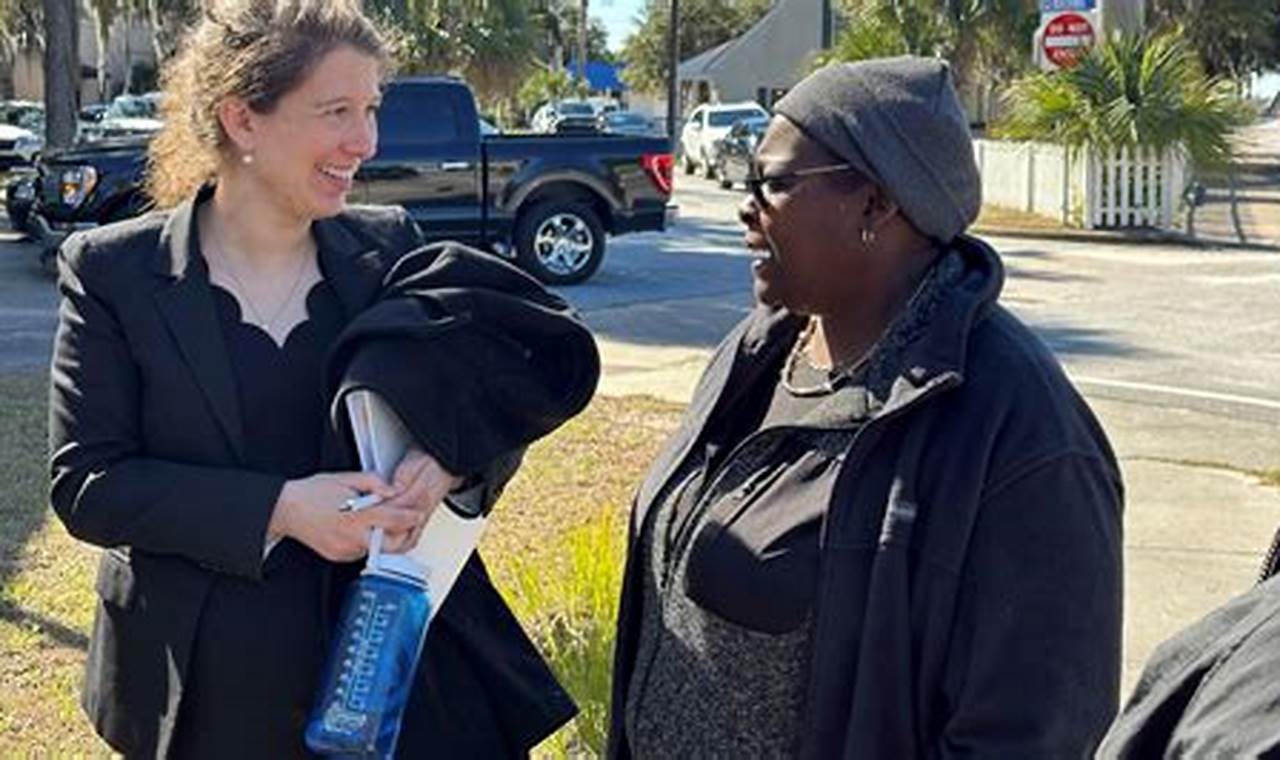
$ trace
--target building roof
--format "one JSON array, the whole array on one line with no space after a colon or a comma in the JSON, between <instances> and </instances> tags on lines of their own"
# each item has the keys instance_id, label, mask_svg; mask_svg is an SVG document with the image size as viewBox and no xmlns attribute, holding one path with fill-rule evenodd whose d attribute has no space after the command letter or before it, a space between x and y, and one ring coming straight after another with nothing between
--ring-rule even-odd
<instances>
[{"instance_id":1,"label":"building roof","mask_svg":"<svg viewBox=\"0 0 1280 760\"><path fill-rule=\"evenodd\" d=\"M627 90L627 86L620 77L621 69L625 67L624 64L613 64L603 61L588 60L585 67L585 76L590 90L595 92ZM577 60L570 60L566 69L574 78L577 74Z\"/></svg>"},{"instance_id":2,"label":"building roof","mask_svg":"<svg viewBox=\"0 0 1280 760\"><path fill-rule=\"evenodd\" d=\"M677 69L679 79L698 79L713 78L726 55L737 48L750 45L774 23L782 23L782 10L783 2L774 2L770 8L759 20L740 35L680 63Z\"/></svg>"},{"instance_id":3,"label":"building roof","mask_svg":"<svg viewBox=\"0 0 1280 760\"><path fill-rule=\"evenodd\" d=\"M715 46L681 62L677 69L679 79L695 79L704 78L710 75L714 69L714 65L724 53L736 44L741 37L737 37Z\"/></svg>"}]
</instances>

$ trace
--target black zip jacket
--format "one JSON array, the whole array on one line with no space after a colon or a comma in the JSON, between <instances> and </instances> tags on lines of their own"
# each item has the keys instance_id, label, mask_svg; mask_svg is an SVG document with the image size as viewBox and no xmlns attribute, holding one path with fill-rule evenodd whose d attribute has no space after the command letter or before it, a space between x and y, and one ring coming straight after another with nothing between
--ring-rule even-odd
<instances>
[{"instance_id":1,"label":"black zip jacket","mask_svg":"<svg viewBox=\"0 0 1280 760\"><path fill-rule=\"evenodd\" d=\"M816 758L1081 758L1090 756L1114 713L1118 701L1121 625L1121 478L1105 435L1046 347L996 302L1003 278L1000 260L984 242L962 236L953 243L966 267L951 295L938 304L925 331L900 349L899 373L869 384L873 411L818 492L830 494L821 533L821 554L800 756ZM789 313L760 308L729 334L710 362L679 430L668 443L636 495L618 627L609 746L610 757L630 757L623 713L635 659L641 596L635 539L649 509L719 415L754 383L774 383L771 369L794 340L801 321Z\"/></svg>"}]
</instances>

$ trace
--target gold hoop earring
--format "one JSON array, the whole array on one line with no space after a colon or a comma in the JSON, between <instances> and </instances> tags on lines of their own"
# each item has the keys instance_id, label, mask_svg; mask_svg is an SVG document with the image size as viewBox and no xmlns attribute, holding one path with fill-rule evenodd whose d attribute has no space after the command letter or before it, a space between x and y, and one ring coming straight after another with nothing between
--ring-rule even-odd
<instances>
[{"instance_id":1,"label":"gold hoop earring","mask_svg":"<svg viewBox=\"0 0 1280 760\"><path fill-rule=\"evenodd\" d=\"M860 238L863 246L869 249L875 246L876 240L876 233L872 229L864 227L861 231Z\"/></svg>"}]
</instances>

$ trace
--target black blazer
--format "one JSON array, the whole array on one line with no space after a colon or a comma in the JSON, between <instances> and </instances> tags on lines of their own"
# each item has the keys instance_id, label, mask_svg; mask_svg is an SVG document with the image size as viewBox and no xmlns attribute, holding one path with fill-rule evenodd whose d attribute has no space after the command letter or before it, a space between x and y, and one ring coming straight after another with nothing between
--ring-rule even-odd
<instances>
[{"instance_id":1,"label":"black blazer","mask_svg":"<svg viewBox=\"0 0 1280 760\"><path fill-rule=\"evenodd\" d=\"M101 558L96 586L100 600L91 636L82 704L98 732L113 748L130 756L167 755L204 599L218 573L259 579L266 527L284 478L243 469L244 434L235 386L198 241L194 208L211 193L208 187L195 199L172 209L71 237L59 256L61 306L52 367L50 411L51 503L75 537L107 549ZM406 726L406 734L425 733L462 752L517 754L573 715L573 708L492 587L477 560L470 563L432 629L421 672L437 671L416 701L435 713ZM351 319L375 298L383 277L400 255L421 244L420 234L401 209L358 207L313 225L321 269ZM460 722L446 712L450 704L485 699L485 693L517 702L513 710L493 709ZM326 446L326 466L348 468L343 446ZM456 682L471 695L431 694ZM519 675L514 689L490 678ZM519 724L503 724L500 713L519 715ZM468 643L482 632L481 652Z\"/></svg>"}]
</instances>

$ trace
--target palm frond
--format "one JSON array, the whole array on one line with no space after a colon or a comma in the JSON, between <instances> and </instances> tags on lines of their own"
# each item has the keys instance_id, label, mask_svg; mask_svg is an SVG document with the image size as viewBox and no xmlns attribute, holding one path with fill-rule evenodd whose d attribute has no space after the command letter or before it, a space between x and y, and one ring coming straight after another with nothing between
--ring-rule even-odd
<instances>
[{"instance_id":1,"label":"palm frond","mask_svg":"<svg viewBox=\"0 0 1280 760\"><path fill-rule=\"evenodd\" d=\"M1230 132L1247 121L1247 111L1229 83L1207 77L1198 58L1179 27L1163 33L1141 36L1120 36L1096 47L1073 68L1030 76L1016 82L1007 93L1008 115L997 127L997 133L1015 139L1038 139L1061 143L1076 152L1087 144L1105 149L1146 147L1161 151L1174 148L1185 151L1195 163L1205 167L1219 165L1231 159Z\"/></svg>"}]
</instances>

